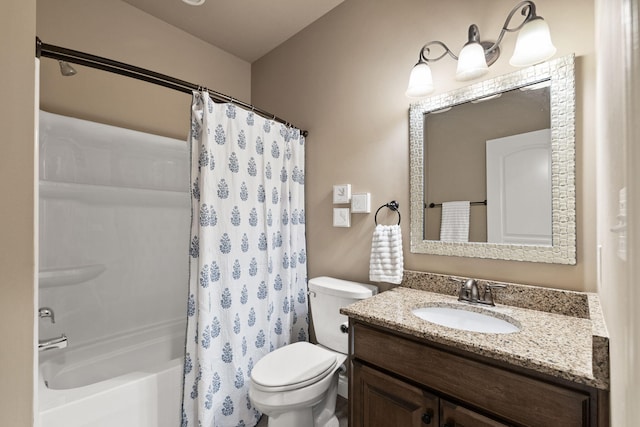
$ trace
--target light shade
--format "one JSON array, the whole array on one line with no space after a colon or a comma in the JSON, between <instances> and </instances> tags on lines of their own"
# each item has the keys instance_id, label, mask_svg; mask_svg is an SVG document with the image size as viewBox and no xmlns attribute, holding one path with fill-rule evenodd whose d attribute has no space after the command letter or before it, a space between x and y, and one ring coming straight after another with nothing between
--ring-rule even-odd
<instances>
[{"instance_id":1,"label":"light shade","mask_svg":"<svg viewBox=\"0 0 640 427\"><path fill-rule=\"evenodd\" d=\"M550 58L556 53L556 49L551 40L548 24L539 16L525 24L523 28L519 31L513 55L509 62L511 66L524 67L536 64L544 61Z\"/></svg>"},{"instance_id":2,"label":"light shade","mask_svg":"<svg viewBox=\"0 0 640 427\"><path fill-rule=\"evenodd\" d=\"M484 49L478 42L470 42L465 45L461 51L459 56L456 74L456 79L460 81L472 80L485 74L488 72L488 67L486 61Z\"/></svg>"},{"instance_id":3,"label":"light shade","mask_svg":"<svg viewBox=\"0 0 640 427\"><path fill-rule=\"evenodd\" d=\"M406 91L406 96L413 98L423 97L433 92L434 88L430 67L424 62L419 62L412 70L410 75L408 87Z\"/></svg>"}]
</instances>

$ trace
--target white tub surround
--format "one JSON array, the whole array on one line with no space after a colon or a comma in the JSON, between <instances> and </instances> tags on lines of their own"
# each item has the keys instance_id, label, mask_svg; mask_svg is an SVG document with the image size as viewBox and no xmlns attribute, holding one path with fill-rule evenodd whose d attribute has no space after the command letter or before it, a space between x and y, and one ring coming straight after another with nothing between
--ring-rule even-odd
<instances>
[{"instance_id":1,"label":"white tub surround","mask_svg":"<svg viewBox=\"0 0 640 427\"><path fill-rule=\"evenodd\" d=\"M51 315L39 320L39 339L43 341L67 334L68 347L39 352L39 407L41 427L172 427L179 425L182 369L186 326L186 305L188 284L189 204L188 152L186 142L49 113L40 112L40 242L39 307L46 307Z\"/></svg>"}]
</instances>

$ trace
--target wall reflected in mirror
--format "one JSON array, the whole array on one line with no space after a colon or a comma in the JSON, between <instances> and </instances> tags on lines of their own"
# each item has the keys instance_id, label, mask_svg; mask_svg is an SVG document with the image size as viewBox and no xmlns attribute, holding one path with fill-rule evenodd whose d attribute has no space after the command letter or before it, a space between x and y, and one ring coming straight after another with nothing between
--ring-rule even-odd
<instances>
[{"instance_id":1,"label":"wall reflected in mirror","mask_svg":"<svg viewBox=\"0 0 640 427\"><path fill-rule=\"evenodd\" d=\"M450 209L449 201L469 201L468 224L468 242L510 243L545 245L552 245L551 198L550 84L547 80L424 114L425 221L423 239L428 240L440 240L451 224L442 223L442 209Z\"/></svg>"}]
</instances>

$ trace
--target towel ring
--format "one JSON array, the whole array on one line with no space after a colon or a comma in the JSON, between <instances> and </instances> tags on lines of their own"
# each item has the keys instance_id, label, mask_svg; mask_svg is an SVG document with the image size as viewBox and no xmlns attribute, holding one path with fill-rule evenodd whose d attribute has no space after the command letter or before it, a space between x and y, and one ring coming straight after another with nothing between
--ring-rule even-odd
<instances>
[{"instance_id":1,"label":"towel ring","mask_svg":"<svg viewBox=\"0 0 640 427\"><path fill-rule=\"evenodd\" d=\"M380 210L385 207L389 208L390 210L395 211L398 215L398 225L400 225L401 219L401 215L399 209L399 205L396 201L392 201L379 207L376 212L374 217L374 221L376 225L378 225L377 220L377 215Z\"/></svg>"}]
</instances>

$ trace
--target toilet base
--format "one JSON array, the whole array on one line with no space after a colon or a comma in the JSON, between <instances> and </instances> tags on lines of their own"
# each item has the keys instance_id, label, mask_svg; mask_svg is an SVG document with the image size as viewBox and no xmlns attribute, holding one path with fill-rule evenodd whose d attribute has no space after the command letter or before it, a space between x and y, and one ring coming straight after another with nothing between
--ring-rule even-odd
<instances>
[{"instance_id":1,"label":"toilet base","mask_svg":"<svg viewBox=\"0 0 640 427\"><path fill-rule=\"evenodd\" d=\"M335 414L336 403L338 387L338 372L336 371L320 382L329 382L328 388L321 399L314 402L308 402L307 405L302 406L282 408L282 409L272 407L268 408L254 402L254 406L268 416L268 427L339 427L339 422Z\"/></svg>"},{"instance_id":2,"label":"toilet base","mask_svg":"<svg viewBox=\"0 0 640 427\"><path fill-rule=\"evenodd\" d=\"M325 412L316 418L311 408L303 408L300 410L290 411L276 415L268 416L268 427L339 427L339 420L333 411L330 413Z\"/></svg>"},{"instance_id":3,"label":"toilet base","mask_svg":"<svg viewBox=\"0 0 640 427\"><path fill-rule=\"evenodd\" d=\"M300 408L302 409L285 412L275 415L269 415L268 422L268 427L285 427L298 426L302 427L305 426L314 427L312 408Z\"/></svg>"}]
</instances>

